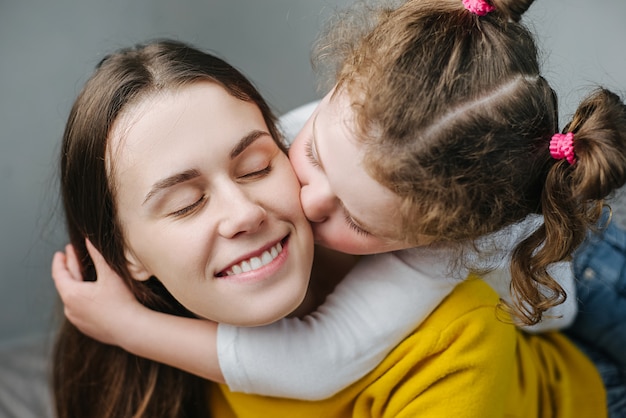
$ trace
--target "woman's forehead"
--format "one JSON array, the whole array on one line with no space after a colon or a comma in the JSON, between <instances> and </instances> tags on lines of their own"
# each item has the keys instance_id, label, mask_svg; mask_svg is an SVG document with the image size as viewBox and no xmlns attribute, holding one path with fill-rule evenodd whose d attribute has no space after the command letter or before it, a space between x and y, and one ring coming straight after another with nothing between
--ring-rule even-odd
<instances>
[{"instance_id":1,"label":"woman's forehead","mask_svg":"<svg viewBox=\"0 0 626 418\"><path fill-rule=\"evenodd\" d=\"M119 116L111 130L106 156L108 173L117 181L122 181L127 172L132 173L137 181L163 175L166 170L182 170L190 168L208 167L212 164L222 165L223 160L228 160L231 147L252 131L268 131L264 117L256 103L239 99L234 96L218 83L205 83L199 82L144 97L130 106Z\"/></svg>"},{"instance_id":2,"label":"woman's forehead","mask_svg":"<svg viewBox=\"0 0 626 418\"><path fill-rule=\"evenodd\" d=\"M125 104L124 108L118 114L109 131L106 149L106 164L108 174L113 173L116 165L129 154L125 151L138 145L136 141L151 140L150 136L131 136L133 129L145 119L151 112L160 112L164 114L172 110L177 101L185 101L184 93L194 86L205 84L210 84L222 89L220 85L209 80L201 80L194 83L174 85L144 92Z\"/></svg>"}]
</instances>

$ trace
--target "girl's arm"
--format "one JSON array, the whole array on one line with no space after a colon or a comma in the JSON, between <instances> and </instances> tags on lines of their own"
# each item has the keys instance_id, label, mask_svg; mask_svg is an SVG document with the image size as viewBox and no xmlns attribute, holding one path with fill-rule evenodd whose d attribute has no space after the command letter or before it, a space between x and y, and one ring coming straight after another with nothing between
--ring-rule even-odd
<instances>
[{"instance_id":1,"label":"girl's arm","mask_svg":"<svg viewBox=\"0 0 626 418\"><path fill-rule=\"evenodd\" d=\"M67 247L68 255L57 254L53 263L53 277L65 305L67 318L86 334L103 342L117 345L135 354L174 366L211 380L227 382L232 390L275 396L312 400L326 398L348 386L369 372L444 299L458 281L445 278L448 266L433 262L441 255L427 249L413 250L363 257L317 311L301 319L287 318L265 327L243 328L220 324L216 344L215 325L207 321L172 316L152 311L137 302L118 276L111 270L93 247L89 248L99 276L97 282L82 282L73 248ZM219 365L215 350L219 351Z\"/></svg>"},{"instance_id":2,"label":"girl's arm","mask_svg":"<svg viewBox=\"0 0 626 418\"><path fill-rule=\"evenodd\" d=\"M116 345L134 354L184 370L210 380L223 383L223 377L218 364L216 348L217 324L211 321L181 317L162 313L152 310L139 303L117 274L111 270L98 251L87 240L87 248L94 262L98 276L97 282L83 282L77 257L71 245L66 246L66 254L58 252L54 255L52 266L52 275L58 292L65 306L64 311L67 319L82 332L91 337L106 344Z\"/></svg>"},{"instance_id":3,"label":"girl's arm","mask_svg":"<svg viewBox=\"0 0 626 418\"><path fill-rule=\"evenodd\" d=\"M555 306L544 312L542 319L539 323L530 326L526 325L520 327L525 331L532 333L538 333L561 330L570 326L573 322L578 312L578 308L575 281L572 263L571 261L563 261L551 264L548 268L548 272L562 287L567 294L567 298L562 304ZM508 262L504 267L490 272L482 278L493 287L499 294L502 299L510 303L513 300L510 292L510 286L511 276Z\"/></svg>"},{"instance_id":4,"label":"girl's arm","mask_svg":"<svg viewBox=\"0 0 626 418\"><path fill-rule=\"evenodd\" d=\"M303 318L287 318L267 326L254 328L243 328L220 324L218 330L218 352L221 368L231 391L308 400L318 400L328 398L356 381L371 371L401 341L422 322L449 293L459 281L447 278L449 268L447 251L423 248L363 257L315 312Z\"/></svg>"}]
</instances>

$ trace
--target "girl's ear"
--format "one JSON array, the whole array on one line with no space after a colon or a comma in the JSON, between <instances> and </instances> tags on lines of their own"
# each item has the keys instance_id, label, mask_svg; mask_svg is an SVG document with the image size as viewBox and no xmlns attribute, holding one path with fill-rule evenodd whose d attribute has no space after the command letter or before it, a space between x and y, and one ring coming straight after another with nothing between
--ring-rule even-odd
<instances>
[{"instance_id":1,"label":"girl's ear","mask_svg":"<svg viewBox=\"0 0 626 418\"><path fill-rule=\"evenodd\" d=\"M148 271L141 261L127 248L125 251L125 256L127 261L128 269L133 279L140 281L145 281L149 279L152 275Z\"/></svg>"}]
</instances>

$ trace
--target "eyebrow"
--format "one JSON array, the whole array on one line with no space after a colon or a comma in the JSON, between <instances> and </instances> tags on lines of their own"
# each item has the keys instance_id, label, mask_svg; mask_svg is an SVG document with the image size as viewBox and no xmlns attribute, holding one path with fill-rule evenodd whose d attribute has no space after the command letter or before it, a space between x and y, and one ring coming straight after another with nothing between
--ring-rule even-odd
<instances>
[{"instance_id":1,"label":"eyebrow","mask_svg":"<svg viewBox=\"0 0 626 418\"><path fill-rule=\"evenodd\" d=\"M200 176L200 172L196 169L190 169L182 172L174 174L156 182L151 188L144 200L143 205L157 194L162 191ZM245 151L250 145L259 138L266 135L271 136L268 132L260 130L253 130L244 136L231 150L229 156L231 160L235 158Z\"/></svg>"},{"instance_id":2,"label":"eyebrow","mask_svg":"<svg viewBox=\"0 0 626 418\"><path fill-rule=\"evenodd\" d=\"M263 136L272 136L268 132L260 130L253 130L243 137L233 148L230 153L230 158L233 159L235 158L248 148L251 144L259 138Z\"/></svg>"},{"instance_id":3,"label":"eyebrow","mask_svg":"<svg viewBox=\"0 0 626 418\"><path fill-rule=\"evenodd\" d=\"M199 170L194 169L190 169L170 176L156 182L146 196L143 203L144 204L149 201L152 197L161 191L200 176Z\"/></svg>"}]
</instances>

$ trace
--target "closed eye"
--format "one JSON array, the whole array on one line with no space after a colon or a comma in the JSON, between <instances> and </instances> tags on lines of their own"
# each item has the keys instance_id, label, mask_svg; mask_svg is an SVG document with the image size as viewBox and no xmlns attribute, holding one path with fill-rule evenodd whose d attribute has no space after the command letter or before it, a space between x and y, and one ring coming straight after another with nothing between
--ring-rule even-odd
<instances>
[{"instance_id":1,"label":"closed eye","mask_svg":"<svg viewBox=\"0 0 626 418\"><path fill-rule=\"evenodd\" d=\"M307 158L311 165L315 167L319 167L320 165L318 160L313 149L312 137L311 139L310 137L305 143L305 153Z\"/></svg>"},{"instance_id":2,"label":"closed eye","mask_svg":"<svg viewBox=\"0 0 626 418\"><path fill-rule=\"evenodd\" d=\"M241 176L239 177L242 179L253 179L267 176L269 174L272 172L273 166L270 164L264 168L263 169L248 173Z\"/></svg>"},{"instance_id":3,"label":"closed eye","mask_svg":"<svg viewBox=\"0 0 626 418\"><path fill-rule=\"evenodd\" d=\"M370 233L355 223L354 221L348 213L344 213L344 218L350 229L351 229L356 232L360 235L368 236L371 234Z\"/></svg>"},{"instance_id":4,"label":"closed eye","mask_svg":"<svg viewBox=\"0 0 626 418\"><path fill-rule=\"evenodd\" d=\"M170 216L177 217L182 217L192 212L204 203L206 199L206 195L202 195L199 199L190 205L183 208L170 213Z\"/></svg>"}]
</instances>

